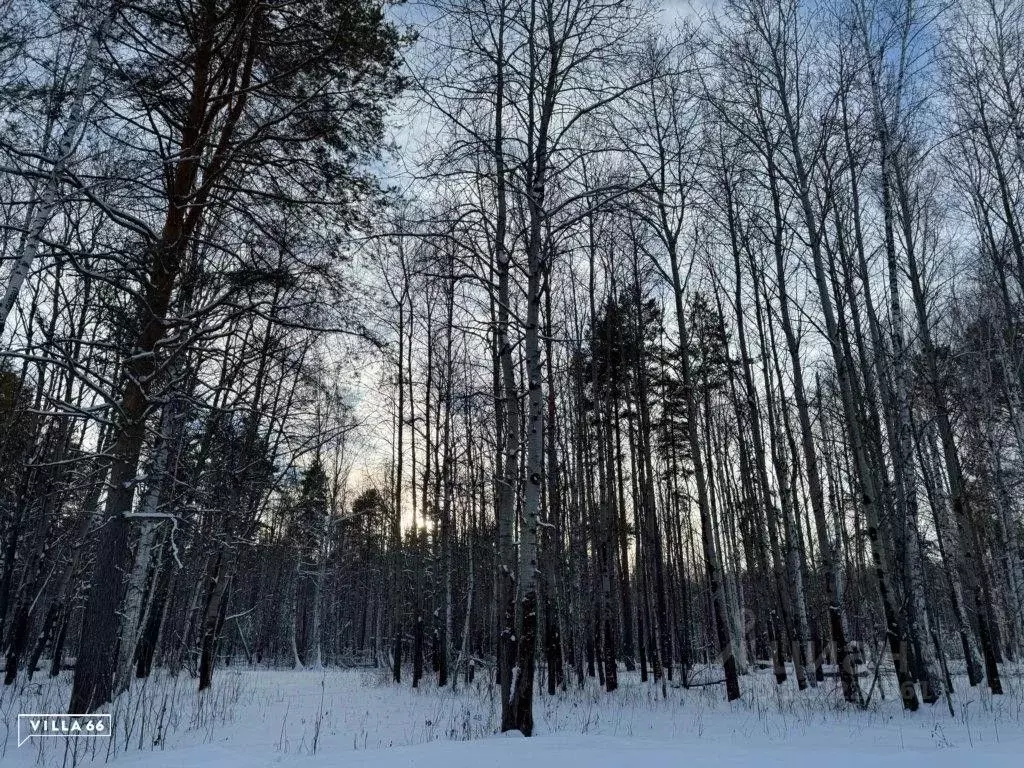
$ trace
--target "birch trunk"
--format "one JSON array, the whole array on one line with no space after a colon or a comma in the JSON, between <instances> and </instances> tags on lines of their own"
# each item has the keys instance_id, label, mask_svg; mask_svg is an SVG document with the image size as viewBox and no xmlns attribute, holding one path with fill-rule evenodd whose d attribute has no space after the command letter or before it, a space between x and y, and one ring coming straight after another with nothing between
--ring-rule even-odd
<instances>
[{"instance_id":1,"label":"birch trunk","mask_svg":"<svg viewBox=\"0 0 1024 768\"><path fill-rule=\"evenodd\" d=\"M85 100L91 84L93 70L114 18L119 10L119 2L113 2L89 39L81 67L75 79L67 121L56 147L56 152L50 171L42 180L42 187L31 202L20 253L10 276L0 304L0 335L4 330L10 313L16 304L21 289L39 252L44 228L52 216L57 199L57 192L66 168L72 159L75 146L82 132L86 117Z\"/></svg>"}]
</instances>

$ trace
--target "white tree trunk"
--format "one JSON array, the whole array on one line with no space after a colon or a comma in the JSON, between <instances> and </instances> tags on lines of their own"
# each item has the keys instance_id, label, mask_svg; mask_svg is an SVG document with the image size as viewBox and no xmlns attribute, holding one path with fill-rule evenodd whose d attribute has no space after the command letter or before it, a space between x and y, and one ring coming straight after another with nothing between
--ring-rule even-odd
<instances>
[{"instance_id":1,"label":"white tree trunk","mask_svg":"<svg viewBox=\"0 0 1024 768\"><path fill-rule=\"evenodd\" d=\"M39 251L43 230L52 215L61 178L69 162L85 121L85 100L102 43L105 39L118 7L116 1L111 6L90 39L81 68L75 80L67 123L56 147L56 152L50 172L44 177L35 197L30 203L21 250L8 281L0 306L0 334L5 329L8 316L15 306L18 296Z\"/></svg>"},{"instance_id":2,"label":"white tree trunk","mask_svg":"<svg viewBox=\"0 0 1024 768\"><path fill-rule=\"evenodd\" d=\"M291 591L289 610L289 640L292 653L294 666L297 670L301 670L305 668L300 659L297 644L297 635L296 626L298 602L298 594L300 586L300 581L301 559L297 559Z\"/></svg>"},{"instance_id":3,"label":"white tree trunk","mask_svg":"<svg viewBox=\"0 0 1024 768\"><path fill-rule=\"evenodd\" d=\"M133 662L143 620L143 600L145 596L146 579L151 566L156 532L159 522L159 507L164 479L168 468L171 445L172 424L175 414L174 402L165 405L161 415L161 427L156 453L149 471L148 489L137 516L140 520L140 529L134 563L129 577L122 609L122 628L115 677L115 692L122 692L129 687Z\"/></svg>"},{"instance_id":4,"label":"white tree trunk","mask_svg":"<svg viewBox=\"0 0 1024 768\"><path fill-rule=\"evenodd\" d=\"M141 523L135 562L128 581L126 598L123 607L122 631L120 640L116 676L116 692L122 692L129 687L134 657L139 637L139 631L142 624L142 606L145 593L145 583L152 559L155 537L158 521L151 519L145 519Z\"/></svg>"},{"instance_id":5,"label":"white tree trunk","mask_svg":"<svg viewBox=\"0 0 1024 768\"><path fill-rule=\"evenodd\" d=\"M322 617L321 606L322 588L326 573L326 554L321 552L314 591L312 629L312 657L310 666L315 669L322 669Z\"/></svg>"}]
</instances>

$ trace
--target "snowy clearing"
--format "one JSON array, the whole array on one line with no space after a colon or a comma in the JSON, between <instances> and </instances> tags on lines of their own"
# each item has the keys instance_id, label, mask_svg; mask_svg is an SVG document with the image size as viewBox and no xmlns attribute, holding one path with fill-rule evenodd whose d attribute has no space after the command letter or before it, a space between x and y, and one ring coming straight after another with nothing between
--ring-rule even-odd
<instances>
[{"instance_id":1,"label":"snowy clearing","mask_svg":"<svg viewBox=\"0 0 1024 768\"><path fill-rule=\"evenodd\" d=\"M518 766L562 768L567 762L600 766L635 764L655 767L680 765L777 766L810 763L837 768L849 766L1019 766L1024 749L1024 703L1020 676L1013 676L1008 694L998 698L962 684L954 696L955 718L941 704L906 715L887 680L887 699L874 702L868 712L837 708L833 682L799 694L791 684L776 688L768 671L746 676L747 691L741 701L727 705L720 686L671 690L664 701L655 688L625 674L619 691L609 695L595 686L551 697L539 693L535 701L536 737L497 734L496 689L481 682L455 693L429 685L419 690L380 684L378 672L328 669L321 671L226 670L219 673L211 696L198 697L189 678L155 681L135 689L113 707L115 737L109 740L34 739L18 749L15 728L17 712L60 711L71 678L26 685L15 697L9 688L0 699L0 714L7 731L0 731L0 763L11 768L109 763L124 768L257 768L280 765L391 768L395 766Z\"/></svg>"}]
</instances>

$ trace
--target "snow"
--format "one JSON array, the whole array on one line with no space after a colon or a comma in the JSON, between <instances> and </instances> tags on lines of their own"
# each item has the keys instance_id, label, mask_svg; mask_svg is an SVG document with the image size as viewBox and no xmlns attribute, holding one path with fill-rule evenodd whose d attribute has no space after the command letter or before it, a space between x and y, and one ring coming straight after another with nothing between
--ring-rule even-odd
<instances>
[{"instance_id":1,"label":"snow","mask_svg":"<svg viewBox=\"0 0 1024 768\"><path fill-rule=\"evenodd\" d=\"M942 703L904 714L889 681L886 700L875 700L868 711L852 710L841 703L832 681L800 693L792 682L776 688L769 670L743 676L744 698L728 705L720 685L689 689L670 688L666 700L654 686L641 684L634 675L620 673L621 689L608 695L591 680L586 690L535 698L536 735L497 734L498 689L481 680L455 693L429 683L418 690L386 684L382 672L370 670L225 670L217 673L212 691L197 695L192 678L158 679L132 689L112 709L116 737L69 743L59 739L36 739L17 749L14 733L17 712L59 711L70 687L69 675L0 692L0 765L11 768L45 765L106 763L121 768L260 768L285 765L312 768L474 767L565 768L572 763L597 768L626 765L663 766L866 768L917 766L1020 766L1024 752L1024 678L1006 673L1007 694L998 698L962 682L954 696L955 717Z\"/></svg>"}]
</instances>

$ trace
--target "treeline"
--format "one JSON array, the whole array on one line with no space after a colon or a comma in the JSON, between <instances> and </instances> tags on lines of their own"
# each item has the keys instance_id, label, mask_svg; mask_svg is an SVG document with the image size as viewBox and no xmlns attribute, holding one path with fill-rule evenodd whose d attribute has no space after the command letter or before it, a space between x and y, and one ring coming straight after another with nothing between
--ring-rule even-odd
<instances>
[{"instance_id":1,"label":"treeline","mask_svg":"<svg viewBox=\"0 0 1024 768\"><path fill-rule=\"evenodd\" d=\"M380 486L390 506L387 621L394 678L418 684L431 653L440 684L490 664L502 689L502 727L531 732L533 690L582 685L590 675L612 692L624 668L662 687L723 681L729 700L743 695L743 675L760 664L802 689L824 683L853 706L866 706L894 685L908 711L930 702L954 709L949 691L964 683L1002 692L1001 665L1018 660L1024 639L1021 488L1024 448L1023 248L1021 242L1023 6L1015 2L920 3L901 0L727 0L708 17L666 28L663 14L641 1L439 0L417 46L413 78L425 131L408 200L374 254L390 299L390 397L393 461Z\"/></svg>"}]
</instances>

